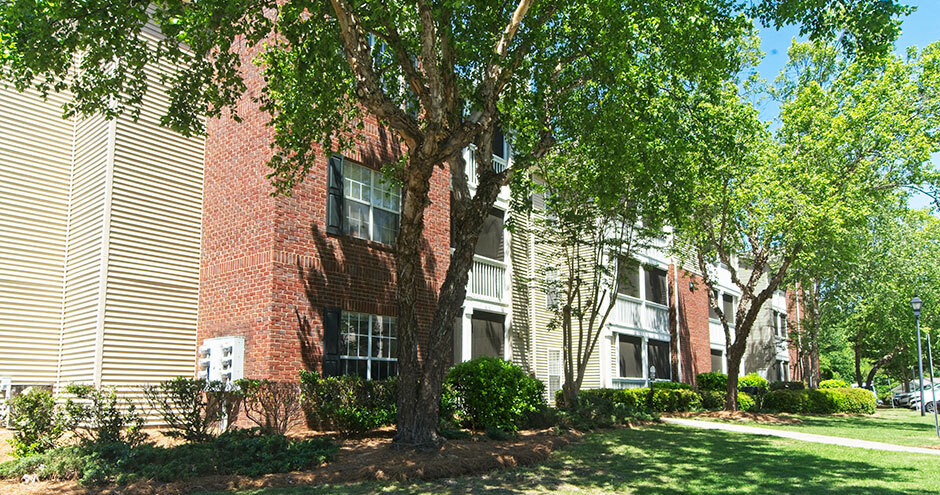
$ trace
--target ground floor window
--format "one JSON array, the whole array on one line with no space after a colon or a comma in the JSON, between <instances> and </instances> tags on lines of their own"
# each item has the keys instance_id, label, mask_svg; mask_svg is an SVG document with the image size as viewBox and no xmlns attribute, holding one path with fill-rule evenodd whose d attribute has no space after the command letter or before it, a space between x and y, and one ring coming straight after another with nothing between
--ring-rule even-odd
<instances>
[{"instance_id":1,"label":"ground floor window","mask_svg":"<svg viewBox=\"0 0 940 495\"><path fill-rule=\"evenodd\" d=\"M662 380L671 380L671 364L669 342L664 341L648 340L648 346L647 344L649 365L651 370L655 369L655 379Z\"/></svg>"},{"instance_id":2,"label":"ground floor window","mask_svg":"<svg viewBox=\"0 0 940 495\"><path fill-rule=\"evenodd\" d=\"M619 376L623 378L643 378L642 338L620 334L618 343L619 347Z\"/></svg>"},{"instance_id":3,"label":"ground floor window","mask_svg":"<svg viewBox=\"0 0 940 495\"><path fill-rule=\"evenodd\" d=\"M503 358L504 354L505 322L505 315L494 313L479 311L474 311L471 318L471 359L482 357L494 357Z\"/></svg>"},{"instance_id":4,"label":"ground floor window","mask_svg":"<svg viewBox=\"0 0 940 495\"><path fill-rule=\"evenodd\" d=\"M397 337L396 318L390 317L348 312L344 312L341 317L340 338L339 372L343 375L359 376L366 379L383 379L397 375Z\"/></svg>"},{"instance_id":5,"label":"ground floor window","mask_svg":"<svg viewBox=\"0 0 940 495\"><path fill-rule=\"evenodd\" d=\"M723 352L720 350L711 349L711 372L722 372L723 366Z\"/></svg>"}]
</instances>

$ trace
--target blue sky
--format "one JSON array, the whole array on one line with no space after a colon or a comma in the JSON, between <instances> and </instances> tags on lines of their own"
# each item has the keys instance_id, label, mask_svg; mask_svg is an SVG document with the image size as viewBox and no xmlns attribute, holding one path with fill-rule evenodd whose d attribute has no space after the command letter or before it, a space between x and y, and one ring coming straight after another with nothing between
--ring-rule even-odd
<instances>
[{"instance_id":1,"label":"blue sky","mask_svg":"<svg viewBox=\"0 0 940 495\"><path fill-rule=\"evenodd\" d=\"M896 53L903 54L908 46L922 47L940 39L940 0L908 0L904 3L918 7L914 13L903 20L902 33L896 44ZM761 42L761 49L766 56L758 67L761 76L768 81L773 81L786 62L788 49L793 39L799 36L797 27L784 27L779 32L770 27L760 30ZM764 102L760 108L762 120L772 120L779 110L774 102ZM922 195L916 195L909 200L912 207L923 208L929 206L929 198ZM933 155L933 167L940 168L940 153Z\"/></svg>"}]
</instances>

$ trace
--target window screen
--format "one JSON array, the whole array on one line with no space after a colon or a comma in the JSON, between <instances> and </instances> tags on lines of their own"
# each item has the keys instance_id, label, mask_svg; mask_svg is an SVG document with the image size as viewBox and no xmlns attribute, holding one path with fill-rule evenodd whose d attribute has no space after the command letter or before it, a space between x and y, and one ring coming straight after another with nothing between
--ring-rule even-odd
<instances>
[{"instance_id":1,"label":"window screen","mask_svg":"<svg viewBox=\"0 0 940 495\"><path fill-rule=\"evenodd\" d=\"M714 319L719 319L717 312L713 306L711 301L710 299L708 303L709 311L709 318ZM717 291L713 291L713 296L716 300L718 299L718 295Z\"/></svg>"},{"instance_id":2,"label":"window screen","mask_svg":"<svg viewBox=\"0 0 940 495\"><path fill-rule=\"evenodd\" d=\"M617 283L617 290L619 294L635 297L639 298L639 270L636 262L628 258L619 258L618 264Z\"/></svg>"},{"instance_id":3,"label":"window screen","mask_svg":"<svg viewBox=\"0 0 940 495\"><path fill-rule=\"evenodd\" d=\"M646 300L659 304L666 305L667 301L666 272L660 269L644 267L646 287Z\"/></svg>"},{"instance_id":4,"label":"window screen","mask_svg":"<svg viewBox=\"0 0 940 495\"><path fill-rule=\"evenodd\" d=\"M479 238L475 248L475 254L489 258L502 261L504 259L503 238L503 220L504 214L502 210L493 208L485 221Z\"/></svg>"},{"instance_id":5,"label":"window screen","mask_svg":"<svg viewBox=\"0 0 940 495\"><path fill-rule=\"evenodd\" d=\"M725 294L722 300L723 305L722 310L724 312L726 320L730 325L734 325L734 321L735 317L734 312L735 312L734 307L735 305L733 296Z\"/></svg>"},{"instance_id":6,"label":"window screen","mask_svg":"<svg viewBox=\"0 0 940 495\"><path fill-rule=\"evenodd\" d=\"M484 356L503 358L504 330L504 315L478 311L474 311L471 321L471 359Z\"/></svg>"},{"instance_id":7,"label":"window screen","mask_svg":"<svg viewBox=\"0 0 940 495\"><path fill-rule=\"evenodd\" d=\"M669 342L650 340L648 342L648 358L650 366L655 366L655 373L656 379L671 379L671 366Z\"/></svg>"},{"instance_id":8,"label":"window screen","mask_svg":"<svg viewBox=\"0 0 940 495\"><path fill-rule=\"evenodd\" d=\"M621 334L619 337L619 377L640 378L643 376L642 363L642 341L640 337L627 336Z\"/></svg>"},{"instance_id":9,"label":"window screen","mask_svg":"<svg viewBox=\"0 0 940 495\"><path fill-rule=\"evenodd\" d=\"M711 372L721 372L723 363L723 355L722 351L716 350L711 350Z\"/></svg>"}]
</instances>

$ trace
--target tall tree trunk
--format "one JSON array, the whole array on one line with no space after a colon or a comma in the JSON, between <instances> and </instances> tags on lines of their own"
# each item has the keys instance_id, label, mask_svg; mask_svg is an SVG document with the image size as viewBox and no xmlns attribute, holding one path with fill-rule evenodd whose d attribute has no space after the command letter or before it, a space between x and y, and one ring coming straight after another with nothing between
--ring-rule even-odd
<instances>
[{"instance_id":1,"label":"tall tree trunk","mask_svg":"<svg viewBox=\"0 0 940 495\"><path fill-rule=\"evenodd\" d=\"M737 386L741 361L744 353L745 347L742 345L743 341L736 341L728 350L728 359L727 364L728 368L727 379L726 399L724 410L729 411L737 411L739 406L737 399Z\"/></svg>"},{"instance_id":2,"label":"tall tree trunk","mask_svg":"<svg viewBox=\"0 0 940 495\"><path fill-rule=\"evenodd\" d=\"M855 373L856 383L861 387L863 383L861 368L861 358L862 360L861 352L860 335L857 335L855 343L853 347L854 353L854 357Z\"/></svg>"},{"instance_id":3,"label":"tall tree trunk","mask_svg":"<svg viewBox=\"0 0 940 495\"><path fill-rule=\"evenodd\" d=\"M421 256L424 204L415 205L410 202L414 198L427 198L430 177L434 167L429 167L428 176L409 175L398 240L397 262L399 302L399 388L397 426L394 442L401 446L432 447L440 444L437 432L442 383L452 355L454 323L463 306L475 249L484 221L500 190L503 176L491 171L482 174L474 197L452 207L452 215L455 215L454 248L444 280L438 293L434 313L429 330L423 363L419 359L419 328L416 311L421 290L434 293L434 281L425 278ZM462 160L455 164L462 170Z\"/></svg>"},{"instance_id":4,"label":"tall tree trunk","mask_svg":"<svg viewBox=\"0 0 940 495\"><path fill-rule=\"evenodd\" d=\"M865 389L871 389L872 383L875 376L878 371L896 357L901 352L903 352L904 348L898 348L893 351L885 355L876 362L868 374L865 383Z\"/></svg>"}]
</instances>

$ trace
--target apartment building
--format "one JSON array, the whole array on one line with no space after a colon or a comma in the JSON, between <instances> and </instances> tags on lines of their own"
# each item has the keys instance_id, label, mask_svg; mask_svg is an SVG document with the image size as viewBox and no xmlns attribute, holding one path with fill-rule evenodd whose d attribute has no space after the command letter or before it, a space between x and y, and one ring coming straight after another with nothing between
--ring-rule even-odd
<instances>
[{"instance_id":1,"label":"apartment building","mask_svg":"<svg viewBox=\"0 0 940 495\"><path fill-rule=\"evenodd\" d=\"M74 381L123 388L194 372L202 203L204 139L186 139L158 125L168 100L159 76L167 67L151 67L148 74L152 90L144 101L139 121L126 116L109 121L99 117L63 119L63 105L71 97L67 94L50 95L47 101L31 90L22 94L9 87L0 88L0 334L0 398L11 390L31 385L65 385Z\"/></svg>"},{"instance_id":2,"label":"apartment building","mask_svg":"<svg viewBox=\"0 0 940 495\"><path fill-rule=\"evenodd\" d=\"M344 156L323 156L291 196L273 196L267 176L271 136L264 114L251 101L261 88L259 74L248 74L249 92L240 109L242 120L210 119L206 139L185 139L157 125L167 101L156 66L140 120L61 119L61 106L69 95L55 95L45 102L35 93L0 92L0 178L0 382L13 385L87 383L125 388L193 373L215 379L250 377L292 380L302 368L374 379L396 375L397 337L394 239L397 233L401 191L380 172L383 165L398 158L404 149L374 119L364 122L365 139ZM668 237L637 253L608 322L589 364L583 387L638 387L655 379L692 382L697 372L725 370L725 338L720 323L710 314L706 288L695 266L667 253ZM543 280L554 259L551 247L539 242L537 229L507 230L509 191L504 187L486 221L476 252L462 315L455 323L454 362L492 355L514 361L547 384L550 399L562 383L562 332L552 329L554 307ZM448 267L450 252L450 170L440 169L433 174L423 242L425 283L418 309L421 326L429 324L437 292ZM797 324L792 300L779 292L765 310L749 344L742 372L756 371L772 379L787 379L794 361L786 344L786 326ZM732 307L739 296L726 269L718 266L719 300ZM512 166L511 142L499 133L494 148L494 167ZM514 219L521 226L534 226L539 210ZM466 151L471 191L475 186L473 155Z\"/></svg>"}]
</instances>

